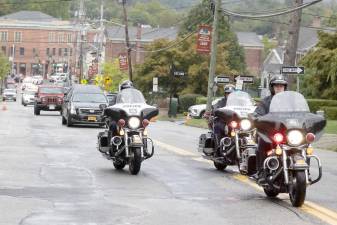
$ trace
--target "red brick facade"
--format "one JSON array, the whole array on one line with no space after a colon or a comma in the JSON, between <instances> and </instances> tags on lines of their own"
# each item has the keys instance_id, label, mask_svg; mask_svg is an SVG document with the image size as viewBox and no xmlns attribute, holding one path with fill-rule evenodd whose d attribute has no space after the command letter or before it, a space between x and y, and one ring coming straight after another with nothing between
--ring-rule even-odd
<instances>
[{"instance_id":1,"label":"red brick facade","mask_svg":"<svg viewBox=\"0 0 337 225\"><path fill-rule=\"evenodd\" d=\"M120 53L127 53L126 44L123 42L107 41L105 48L105 60L108 62L110 62L114 60L115 59L117 59ZM133 65L138 64L140 64L144 62L146 54L143 52L138 52L132 51L132 63ZM136 45L134 43L132 47L134 49L136 49Z\"/></svg>"},{"instance_id":2,"label":"red brick facade","mask_svg":"<svg viewBox=\"0 0 337 225\"><path fill-rule=\"evenodd\" d=\"M263 49L259 48L248 47L244 47L245 55L245 59L247 67L248 72L256 76L260 74L263 60Z\"/></svg>"}]
</instances>

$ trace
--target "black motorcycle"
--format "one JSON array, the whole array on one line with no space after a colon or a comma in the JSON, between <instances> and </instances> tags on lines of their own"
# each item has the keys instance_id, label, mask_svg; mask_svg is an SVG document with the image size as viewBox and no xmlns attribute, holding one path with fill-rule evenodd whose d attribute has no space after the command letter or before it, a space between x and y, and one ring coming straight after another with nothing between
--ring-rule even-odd
<instances>
[{"instance_id":1,"label":"black motorcycle","mask_svg":"<svg viewBox=\"0 0 337 225\"><path fill-rule=\"evenodd\" d=\"M117 96L116 104L110 107L104 109L104 117L106 121L106 126L108 129L98 134L98 149L103 155L106 158L113 161L113 164L116 169L121 170L128 164L130 173L134 175L138 174L140 170L142 161L143 161L152 157L154 153L154 148L153 141L148 136L146 127L149 125L151 119L158 115L158 109L152 106L146 104L145 100L141 92L133 88L129 88L121 91Z\"/></svg>"},{"instance_id":2,"label":"black motorcycle","mask_svg":"<svg viewBox=\"0 0 337 225\"><path fill-rule=\"evenodd\" d=\"M250 120L248 118L249 114L253 113L256 107L255 107L254 102L249 94L241 91L231 93L228 97L226 107L214 110L214 114L211 118L211 131L206 134L201 134L199 141L199 151L203 153L203 158L214 161L214 166L219 170L223 170L228 166L237 165L241 173L246 174L255 172L255 160L256 144L253 137L255 131ZM224 129L223 132L223 136L217 137L214 133L214 129L220 129L215 127L215 123L220 123Z\"/></svg>"},{"instance_id":3,"label":"black motorcycle","mask_svg":"<svg viewBox=\"0 0 337 225\"><path fill-rule=\"evenodd\" d=\"M322 116L314 114L310 112L306 99L299 93L290 91L286 91L275 95L272 100L270 107L270 113L257 119L255 125L257 129L258 137L266 143L270 144L271 148L266 150L266 158L263 164L263 173L258 180L258 184L262 186L267 196L274 197L281 193L289 193L290 199L293 206L298 207L302 205L305 199L307 186L311 185L319 181L322 175L322 166L319 158L313 154L313 148L311 144L318 139L322 134L327 121ZM318 174L316 178L312 178L310 171L311 165L311 159L317 160Z\"/></svg>"}]
</instances>

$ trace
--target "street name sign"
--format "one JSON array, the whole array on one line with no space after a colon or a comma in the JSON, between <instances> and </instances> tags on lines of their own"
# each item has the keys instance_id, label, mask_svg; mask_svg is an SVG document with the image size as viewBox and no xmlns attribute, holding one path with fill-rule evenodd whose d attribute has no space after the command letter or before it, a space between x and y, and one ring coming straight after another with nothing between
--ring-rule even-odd
<instances>
[{"instance_id":1,"label":"street name sign","mask_svg":"<svg viewBox=\"0 0 337 225\"><path fill-rule=\"evenodd\" d=\"M217 76L216 76L214 81L215 81L216 84L225 84L230 83L230 77L221 75Z\"/></svg>"},{"instance_id":2,"label":"street name sign","mask_svg":"<svg viewBox=\"0 0 337 225\"><path fill-rule=\"evenodd\" d=\"M175 71L173 72L174 76L185 76L185 72L181 71Z\"/></svg>"},{"instance_id":3,"label":"street name sign","mask_svg":"<svg viewBox=\"0 0 337 225\"><path fill-rule=\"evenodd\" d=\"M254 76L240 75L236 75L235 77L235 81L238 82L238 80L242 80L244 84L245 83L254 83Z\"/></svg>"},{"instance_id":4,"label":"street name sign","mask_svg":"<svg viewBox=\"0 0 337 225\"><path fill-rule=\"evenodd\" d=\"M304 67L288 66L284 66L286 67L282 67L282 74L304 74L305 70Z\"/></svg>"}]
</instances>

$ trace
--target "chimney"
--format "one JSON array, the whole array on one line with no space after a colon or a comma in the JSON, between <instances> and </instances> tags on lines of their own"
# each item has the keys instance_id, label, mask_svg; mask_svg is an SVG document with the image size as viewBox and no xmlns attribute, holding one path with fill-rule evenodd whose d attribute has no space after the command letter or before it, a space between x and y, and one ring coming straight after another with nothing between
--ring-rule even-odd
<instances>
[{"instance_id":1,"label":"chimney","mask_svg":"<svg viewBox=\"0 0 337 225\"><path fill-rule=\"evenodd\" d=\"M321 18L319 16L315 16L313 19L312 24L312 26L316 28L320 28L321 26Z\"/></svg>"}]
</instances>

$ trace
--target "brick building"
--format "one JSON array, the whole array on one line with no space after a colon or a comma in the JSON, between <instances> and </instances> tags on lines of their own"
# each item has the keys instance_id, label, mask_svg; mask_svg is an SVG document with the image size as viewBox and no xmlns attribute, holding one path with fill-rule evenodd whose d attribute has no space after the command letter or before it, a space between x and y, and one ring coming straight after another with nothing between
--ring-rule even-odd
<instances>
[{"instance_id":1,"label":"brick building","mask_svg":"<svg viewBox=\"0 0 337 225\"><path fill-rule=\"evenodd\" d=\"M78 60L77 50L78 46L77 42L79 31L73 22L60 20L40 12L34 11L20 11L15 13L0 17L0 46L2 53L9 57L12 63L13 73L28 75L35 75L33 74L45 75L49 74L57 70L65 72L69 69L70 73L75 73ZM93 37L92 32L88 32L88 41L92 41Z\"/></svg>"},{"instance_id":2,"label":"brick building","mask_svg":"<svg viewBox=\"0 0 337 225\"><path fill-rule=\"evenodd\" d=\"M236 33L240 47L241 45L244 49L245 55L245 59L247 67L248 72L253 75L258 76L260 75L262 68L263 60L263 56L264 46L262 42L256 33L250 32L236 32Z\"/></svg>"}]
</instances>

